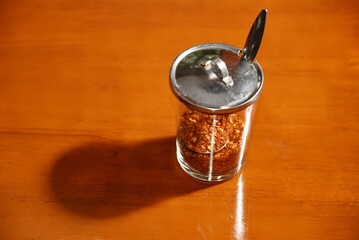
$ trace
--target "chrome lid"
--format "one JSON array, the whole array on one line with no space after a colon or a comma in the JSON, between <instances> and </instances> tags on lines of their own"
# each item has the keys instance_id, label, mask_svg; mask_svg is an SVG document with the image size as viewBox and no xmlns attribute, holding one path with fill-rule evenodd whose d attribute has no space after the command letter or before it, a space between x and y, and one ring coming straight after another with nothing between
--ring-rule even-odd
<instances>
[{"instance_id":1,"label":"chrome lid","mask_svg":"<svg viewBox=\"0 0 359 240\"><path fill-rule=\"evenodd\" d=\"M190 108L203 112L214 114L224 114L239 111L254 103L258 98L262 90L263 82L263 72L258 62L250 63L242 59L240 54L241 49L230 45L215 43L208 43L195 46L184 51L176 58L172 65L170 72L170 82L171 88L176 97Z\"/></svg>"}]
</instances>

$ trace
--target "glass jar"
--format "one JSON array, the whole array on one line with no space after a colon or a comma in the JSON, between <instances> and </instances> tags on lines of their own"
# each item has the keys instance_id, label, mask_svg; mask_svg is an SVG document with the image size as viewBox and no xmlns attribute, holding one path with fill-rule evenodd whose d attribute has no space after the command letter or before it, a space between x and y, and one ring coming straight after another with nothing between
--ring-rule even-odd
<instances>
[{"instance_id":1,"label":"glass jar","mask_svg":"<svg viewBox=\"0 0 359 240\"><path fill-rule=\"evenodd\" d=\"M262 90L263 82L263 72L258 62L250 63L242 58L240 49L229 45L213 43L199 45L186 50L178 56L171 67L170 76L171 88L175 96L179 99L176 142L177 146L177 158L180 165L188 174L200 180L213 182L226 180L235 176L241 169L246 157L248 141L256 102Z\"/></svg>"}]
</instances>

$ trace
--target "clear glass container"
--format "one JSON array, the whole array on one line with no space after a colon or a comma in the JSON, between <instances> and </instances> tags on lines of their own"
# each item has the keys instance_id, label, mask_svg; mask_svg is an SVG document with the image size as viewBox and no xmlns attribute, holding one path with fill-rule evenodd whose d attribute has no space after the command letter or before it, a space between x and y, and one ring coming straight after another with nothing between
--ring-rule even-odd
<instances>
[{"instance_id":1,"label":"clear glass container","mask_svg":"<svg viewBox=\"0 0 359 240\"><path fill-rule=\"evenodd\" d=\"M176 143L177 147L177 158L180 165L188 174L200 180L213 182L218 181L223 181L233 177L239 172L243 165L246 157L248 143L252 121L255 109L254 104L241 111L229 114L223 114L219 115L203 113L195 110L190 109L183 104L179 103Z\"/></svg>"},{"instance_id":2,"label":"clear glass container","mask_svg":"<svg viewBox=\"0 0 359 240\"><path fill-rule=\"evenodd\" d=\"M246 62L239 54L241 50L233 46L222 44L203 44L191 48L180 54L173 63L170 74L171 89L178 99L177 130L176 142L178 162L185 172L197 179L210 182L223 181L233 177L240 171L246 158L248 142L257 99L262 91L263 81L263 73L259 64Z\"/></svg>"}]
</instances>

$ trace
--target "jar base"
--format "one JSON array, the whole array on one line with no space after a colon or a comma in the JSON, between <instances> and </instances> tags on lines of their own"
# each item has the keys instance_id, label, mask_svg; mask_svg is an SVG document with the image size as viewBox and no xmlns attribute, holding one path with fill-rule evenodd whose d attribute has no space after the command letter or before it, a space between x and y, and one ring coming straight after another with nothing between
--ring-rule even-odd
<instances>
[{"instance_id":1,"label":"jar base","mask_svg":"<svg viewBox=\"0 0 359 240\"><path fill-rule=\"evenodd\" d=\"M225 181L232 178L237 175L237 174L241 169L243 165L244 164L241 164L236 168L230 171L224 173L218 174L214 174L208 175L210 174L205 174L196 170L187 164L184 160L180 152L179 147L177 147L177 158L178 162L181 167L187 174L196 179L207 182L220 182Z\"/></svg>"}]
</instances>

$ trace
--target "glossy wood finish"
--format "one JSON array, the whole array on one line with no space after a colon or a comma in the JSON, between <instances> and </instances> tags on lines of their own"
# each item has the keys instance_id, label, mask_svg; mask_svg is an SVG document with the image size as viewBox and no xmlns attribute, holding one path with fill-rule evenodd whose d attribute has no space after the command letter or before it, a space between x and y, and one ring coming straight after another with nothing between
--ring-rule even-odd
<instances>
[{"instance_id":1,"label":"glossy wood finish","mask_svg":"<svg viewBox=\"0 0 359 240\"><path fill-rule=\"evenodd\" d=\"M80 1L10 0L1 2L0 17L0 239L22 239L359 239L359 148L358 144L359 124L359 40L358 1L268 1L152 1L136 0ZM168 74L171 63L180 52L193 45L208 42L223 42L241 47L254 19L263 7L268 8L267 26L261 48L257 57L264 71L265 85L258 107L246 165L241 173L232 180L215 185L198 182L183 173L176 162L174 137L175 131L175 101L168 86Z\"/></svg>"}]
</instances>

